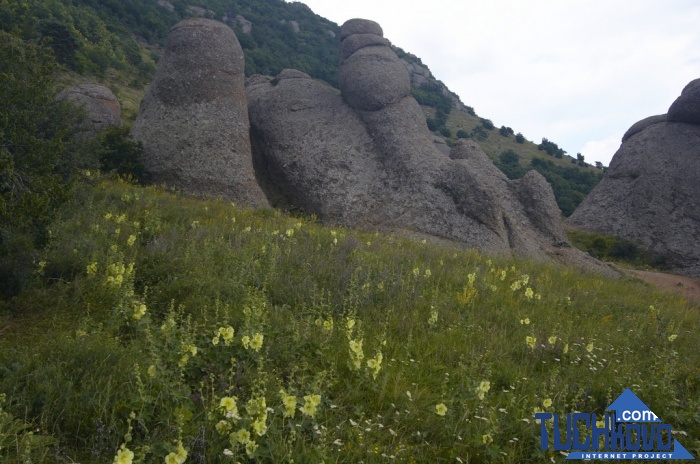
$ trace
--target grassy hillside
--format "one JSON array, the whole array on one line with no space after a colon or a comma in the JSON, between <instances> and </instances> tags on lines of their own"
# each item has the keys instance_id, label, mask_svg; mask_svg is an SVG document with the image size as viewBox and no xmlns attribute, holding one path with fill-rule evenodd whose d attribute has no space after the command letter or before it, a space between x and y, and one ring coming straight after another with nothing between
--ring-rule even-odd
<instances>
[{"instance_id":1,"label":"grassy hillside","mask_svg":"<svg viewBox=\"0 0 700 464\"><path fill-rule=\"evenodd\" d=\"M202 201L88 176L85 184L60 211L50 230L52 240L37 261L33 279L20 295L0 308L0 393L5 394L0 413L0 462L97 463L132 462L536 462L563 461L562 453L540 450L535 411L600 413L626 388L630 388L665 422L672 424L676 436L691 453L700 456L700 307L628 280L607 280L566 268L488 256L344 228L329 228L270 210L250 211L222 201Z\"/></svg>"}]
</instances>

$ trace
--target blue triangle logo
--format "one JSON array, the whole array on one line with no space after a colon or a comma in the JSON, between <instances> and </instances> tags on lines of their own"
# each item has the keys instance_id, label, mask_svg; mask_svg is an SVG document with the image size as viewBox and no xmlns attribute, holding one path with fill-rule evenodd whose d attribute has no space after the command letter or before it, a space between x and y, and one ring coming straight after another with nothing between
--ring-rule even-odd
<instances>
[{"instance_id":1,"label":"blue triangle logo","mask_svg":"<svg viewBox=\"0 0 700 464\"><path fill-rule=\"evenodd\" d=\"M662 422L628 387L606 410L615 411L616 422Z\"/></svg>"}]
</instances>

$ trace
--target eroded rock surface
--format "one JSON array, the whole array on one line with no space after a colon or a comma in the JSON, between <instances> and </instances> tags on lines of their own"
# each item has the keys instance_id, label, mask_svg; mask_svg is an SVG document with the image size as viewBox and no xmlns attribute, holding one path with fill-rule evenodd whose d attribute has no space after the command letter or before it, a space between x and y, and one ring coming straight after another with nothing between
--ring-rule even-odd
<instances>
[{"instance_id":1,"label":"eroded rock surface","mask_svg":"<svg viewBox=\"0 0 700 464\"><path fill-rule=\"evenodd\" d=\"M141 104L140 112L132 132L133 137L144 144L144 164L152 182L164 184L198 196L226 198L246 206L264 206L269 204L254 176L250 146L247 101L245 87L243 52L233 31L223 23L201 18L183 20L170 30L164 55L159 62L155 79Z\"/></svg>"},{"instance_id":2,"label":"eroded rock surface","mask_svg":"<svg viewBox=\"0 0 700 464\"><path fill-rule=\"evenodd\" d=\"M553 254L553 245L565 241L558 210L550 186L536 173L518 181L509 181L473 141L463 140L455 144L448 156L440 151L427 127L422 109L410 95L410 79L405 65L392 50L379 25L371 21L356 19L345 22L340 31L340 96L335 90L300 73L286 70L275 78L253 77L247 83L254 157L260 177L266 179L263 187L269 196L280 202L316 215L323 220L349 225L370 226L421 233L459 241L483 250L539 256Z\"/></svg>"},{"instance_id":3,"label":"eroded rock surface","mask_svg":"<svg viewBox=\"0 0 700 464\"><path fill-rule=\"evenodd\" d=\"M700 169L700 78L690 83L669 109L668 116L654 116L638 122L628 130L619 149L614 156L605 176L568 220L577 227L604 234L613 235L637 242L656 255L666 258L674 271L700 277Z\"/></svg>"}]
</instances>

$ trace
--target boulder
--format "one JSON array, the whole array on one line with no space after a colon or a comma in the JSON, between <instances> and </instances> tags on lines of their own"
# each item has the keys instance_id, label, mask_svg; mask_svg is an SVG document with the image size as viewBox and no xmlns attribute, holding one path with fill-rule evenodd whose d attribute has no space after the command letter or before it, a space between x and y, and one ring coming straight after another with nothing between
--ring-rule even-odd
<instances>
[{"instance_id":1,"label":"boulder","mask_svg":"<svg viewBox=\"0 0 700 464\"><path fill-rule=\"evenodd\" d=\"M693 124L700 124L700 78L692 81L684 88L681 94L674 102L668 110L668 120L674 122L681 122Z\"/></svg>"},{"instance_id":2,"label":"boulder","mask_svg":"<svg viewBox=\"0 0 700 464\"><path fill-rule=\"evenodd\" d=\"M170 29L164 54L159 62L155 78L141 104L140 112L132 131L133 138L143 143L144 151L144 165L152 182L164 184L198 196L226 198L246 206L264 206L268 203L254 176L249 135L249 124L245 89L243 52L233 31L224 24L209 19L195 18L182 21Z\"/></svg>"},{"instance_id":3,"label":"boulder","mask_svg":"<svg viewBox=\"0 0 700 464\"><path fill-rule=\"evenodd\" d=\"M693 121L691 115L700 110L700 100L693 99L700 80L695 80L684 89L683 93L669 109L667 122L657 116L640 121L631 127L622 144L614 156L604 178L584 200L568 220L572 225L598 233L617 236L636 242L654 254L665 258L674 271L700 277L700 186L700 125L676 120Z\"/></svg>"},{"instance_id":4,"label":"boulder","mask_svg":"<svg viewBox=\"0 0 700 464\"><path fill-rule=\"evenodd\" d=\"M422 109L411 96L408 71L383 38L380 25L371 21L354 19L341 26L340 96L335 90L300 73L286 70L275 78L251 77L245 86L248 96L254 162L265 191L276 203L315 214L323 221L353 226L366 226L410 233L424 234L462 242L469 246L494 252L542 257L554 255L553 247L565 237L551 187L536 173L521 181L509 181L472 140L459 140L446 157L437 149L434 137L428 129Z\"/></svg>"},{"instance_id":5,"label":"boulder","mask_svg":"<svg viewBox=\"0 0 700 464\"><path fill-rule=\"evenodd\" d=\"M64 90L59 94L59 98L64 98L76 104L84 109L86 114L87 131L93 136L106 129L113 126L118 126L122 125L120 104L117 98L110 89L104 86L96 84L84 83Z\"/></svg>"},{"instance_id":6,"label":"boulder","mask_svg":"<svg viewBox=\"0 0 700 464\"><path fill-rule=\"evenodd\" d=\"M667 114L659 115L650 116L639 121L631 126L625 133L622 138L623 143L628 139L634 135L640 132L651 125L666 122L667 120Z\"/></svg>"}]
</instances>

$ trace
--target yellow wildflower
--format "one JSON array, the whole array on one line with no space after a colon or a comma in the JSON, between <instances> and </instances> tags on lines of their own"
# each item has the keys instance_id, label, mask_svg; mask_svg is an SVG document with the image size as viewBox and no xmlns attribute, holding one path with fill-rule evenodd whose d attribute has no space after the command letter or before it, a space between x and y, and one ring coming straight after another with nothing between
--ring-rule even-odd
<instances>
[{"instance_id":1,"label":"yellow wildflower","mask_svg":"<svg viewBox=\"0 0 700 464\"><path fill-rule=\"evenodd\" d=\"M481 381L479 385L476 390L478 398L482 401L484 399L485 395L490 389L490 381Z\"/></svg>"},{"instance_id":2,"label":"yellow wildflower","mask_svg":"<svg viewBox=\"0 0 700 464\"><path fill-rule=\"evenodd\" d=\"M257 436L264 436L267 430L267 427L265 423L265 420L260 420L263 418L259 418L253 423L252 427Z\"/></svg>"},{"instance_id":3,"label":"yellow wildflower","mask_svg":"<svg viewBox=\"0 0 700 464\"><path fill-rule=\"evenodd\" d=\"M136 236L132 234L133 235L130 235L127 241L127 245L130 247L133 246L136 240Z\"/></svg>"},{"instance_id":4,"label":"yellow wildflower","mask_svg":"<svg viewBox=\"0 0 700 464\"><path fill-rule=\"evenodd\" d=\"M543 406L546 408L548 408L552 406L552 400L549 398L545 398L547 399L543 400Z\"/></svg>"},{"instance_id":5,"label":"yellow wildflower","mask_svg":"<svg viewBox=\"0 0 700 464\"><path fill-rule=\"evenodd\" d=\"M135 454L127 448L122 445L122 448L118 451L116 456L114 457L113 464L132 464L133 459Z\"/></svg>"},{"instance_id":6,"label":"yellow wildflower","mask_svg":"<svg viewBox=\"0 0 700 464\"><path fill-rule=\"evenodd\" d=\"M554 345L556 342L558 338L557 336L553 335L548 338L548 343L552 345Z\"/></svg>"},{"instance_id":7,"label":"yellow wildflower","mask_svg":"<svg viewBox=\"0 0 700 464\"><path fill-rule=\"evenodd\" d=\"M238 415L237 402L236 404L237 398L234 396L230 397L222 397L220 401L220 408L224 410L224 412L229 413L233 415Z\"/></svg>"},{"instance_id":8,"label":"yellow wildflower","mask_svg":"<svg viewBox=\"0 0 700 464\"><path fill-rule=\"evenodd\" d=\"M227 433L231 429L231 425L228 421L224 420L220 420L216 425L215 428L219 434L223 435Z\"/></svg>"},{"instance_id":9,"label":"yellow wildflower","mask_svg":"<svg viewBox=\"0 0 700 464\"><path fill-rule=\"evenodd\" d=\"M285 409L284 412L284 417L288 417L293 418L295 414L295 411L297 403L297 398L293 395L288 395L283 388L279 392Z\"/></svg>"},{"instance_id":10,"label":"yellow wildflower","mask_svg":"<svg viewBox=\"0 0 700 464\"><path fill-rule=\"evenodd\" d=\"M672 334L668 336L668 340L671 342L672 342L677 338L677 334Z\"/></svg>"},{"instance_id":11,"label":"yellow wildflower","mask_svg":"<svg viewBox=\"0 0 700 464\"><path fill-rule=\"evenodd\" d=\"M594 347L594 343L592 342L586 345L586 349L590 354L593 351Z\"/></svg>"},{"instance_id":12,"label":"yellow wildflower","mask_svg":"<svg viewBox=\"0 0 700 464\"><path fill-rule=\"evenodd\" d=\"M87 275L95 275L97 272L97 262L93 262L89 264L88 264L86 269L87 273Z\"/></svg>"},{"instance_id":13,"label":"yellow wildflower","mask_svg":"<svg viewBox=\"0 0 700 464\"><path fill-rule=\"evenodd\" d=\"M426 269L424 273L424 277L427 278L429 278L431 276L431 272L430 269Z\"/></svg>"},{"instance_id":14,"label":"yellow wildflower","mask_svg":"<svg viewBox=\"0 0 700 464\"><path fill-rule=\"evenodd\" d=\"M239 431L234 434L230 436L236 439L234 440L239 443L246 444L250 442L250 432L244 429L240 429Z\"/></svg>"},{"instance_id":15,"label":"yellow wildflower","mask_svg":"<svg viewBox=\"0 0 700 464\"><path fill-rule=\"evenodd\" d=\"M413 269L413 275L416 277L418 277L420 273L420 269L417 267Z\"/></svg>"},{"instance_id":16,"label":"yellow wildflower","mask_svg":"<svg viewBox=\"0 0 700 464\"><path fill-rule=\"evenodd\" d=\"M245 349L249 349L250 345L250 337L246 335L247 336L243 336L241 340L242 344Z\"/></svg>"},{"instance_id":17,"label":"yellow wildflower","mask_svg":"<svg viewBox=\"0 0 700 464\"><path fill-rule=\"evenodd\" d=\"M313 418L317 415L317 407L320 403L321 399L321 395L314 394L312 395L308 395L304 396L305 403L304 406L299 408L299 409L303 414Z\"/></svg>"},{"instance_id":18,"label":"yellow wildflower","mask_svg":"<svg viewBox=\"0 0 700 464\"><path fill-rule=\"evenodd\" d=\"M476 277L476 273L471 273L467 275L469 285L473 285L475 281Z\"/></svg>"},{"instance_id":19,"label":"yellow wildflower","mask_svg":"<svg viewBox=\"0 0 700 464\"><path fill-rule=\"evenodd\" d=\"M253 441L248 441L245 446L246 452L246 453L249 457L253 457L254 454L258 447L258 445Z\"/></svg>"},{"instance_id":20,"label":"yellow wildflower","mask_svg":"<svg viewBox=\"0 0 700 464\"><path fill-rule=\"evenodd\" d=\"M228 326L224 327L220 327L218 331L218 332L221 336L223 339L226 346L230 345L234 337L235 332L233 328L231 326Z\"/></svg>"},{"instance_id":21,"label":"yellow wildflower","mask_svg":"<svg viewBox=\"0 0 700 464\"><path fill-rule=\"evenodd\" d=\"M250 342L250 346L253 350L258 351L262 348L263 344L264 335L260 333L256 333Z\"/></svg>"},{"instance_id":22,"label":"yellow wildflower","mask_svg":"<svg viewBox=\"0 0 700 464\"><path fill-rule=\"evenodd\" d=\"M563 352L564 354L568 353L569 347L568 343L564 345Z\"/></svg>"},{"instance_id":23,"label":"yellow wildflower","mask_svg":"<svg viewBox=\"0 0 700 464\"><path fill-rule=\"evenodd\" d=\"M151 377L155 377L156 375L156 369L155 365L150 365L148 369L147 370L148 375Z\"/></svg>"},{"instance_id":24,"label":"yellow wildflower","mask_svg":"<svg viewBox=\"0 0 700 464\"><path fill-rule=\"evenodd\" d=\"M447 408L445 404L444 403L440 403L435 406L435 411L437 415L443 416L446 414L447 410Z\"/></svg>"},{"instance_id":25,"label":"yellow wildflower","mask_svg":"<svg viewBox=\"0 0 700 464\"><path fill-rule=\"evenodd\" d=\"M347 321L346 326L348 330L352 330L354 327L356 323L354 319L352 318L348 318Z\"/></svg>"},{"instance_id":26,"label":"yellow wildflower","mask_svg":"<svg viewBox=\"0 0 700 464\"><path fill-rule=\"evenodd\" d=\"M141 304L135 303L134 306L134 312L132 316L135 320L139 320L146 314L147 308L145 304Z\"/></svg>"},{"instance_id":27,"label":"yellow wildflower","mask_svg":"<svg viewBox=\"0 0 700 464\"><path fill-rule=\"evenodd\" d=\"M382 352L378 352L374 359L373 357L367 361L367 366L372 372L373 379L377 379L376 378L381 368L381 365L383 358Z\"/></svg>"},{"instance_id":28,"label":"yellow wildflower","mask_svg":"<svg viewBox=\"0 0 700 464\"><path fill-rule=\"evenodd\" d=\"M534 293L532 289L529 287L527 287L524 294L528 300L532 299L534 297Z\"/></svg>"},{"instance_id":29,"label":"yellow wildflower","mask_svg":"<svg viewBox=\"0 0 700 464\"><path fill-rule=\"evenodd\" d=\"M534 349L535 348L536 340L538 340L534 337L530 336L526 336L526 338L525 340L527 345L532 349Z\"/></svg>"},{"instance_id":30,"label":"yellow wildflower","mask_svg":"<svg viewBox=\"0 0 700 464\"><path fill-rule=\"evenodd\" d=\"M493 438L492 437L490 434L483 434L482 437L482 442L485 444L489 444L493 442Z\"/></svg>"},{"instance_id":31,"label":"yellow wildflower","mask_svg":"<svg viewBox=\"0 0 700 464\"><path fill-rule=\"evenodd\" d=\"M529 318L525 318L520 320L520 323L524 325L528 325L530 324L530 320Z\"/></svg>"},{"instance_id":32,"label":"yellow wildflower","mask_svg":"<svg viewBox=\"0 0 700 464\"><path fill-rule=\"evenodd\" d=\"M334 318L330 317L324 321L323 324L323 329L324 333L328 334L328 333L332 332L334 324L333 319Z\"/></svg>"}]
</instances>

